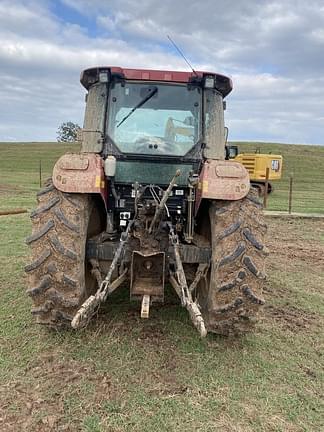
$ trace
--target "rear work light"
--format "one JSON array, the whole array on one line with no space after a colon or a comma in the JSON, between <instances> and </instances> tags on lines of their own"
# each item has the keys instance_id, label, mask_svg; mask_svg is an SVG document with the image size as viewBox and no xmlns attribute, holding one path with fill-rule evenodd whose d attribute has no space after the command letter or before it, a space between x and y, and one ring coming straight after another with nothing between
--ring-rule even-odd
<instances>
[{"instance_id":1,"label":"rear work light","mask_svg":"<svg viewBox=\"0 0 324 432\"><path fill-rule=\"evenodd\" d=\"M215 78L213 77L205 77L205 81L204 86L206 88L214 88L215 86Z\"/></svg>"},{"instance_id":2,"label":"rear work light","mask_svg":"<svg viewBox=\"0 0 324 432\"><path fill-rule=\"evenodd\" d=\"M107 83L109 80L109 78L108 71L100 71L99 74L99 82L103 83Z\"/></svg>"}]
</instances>

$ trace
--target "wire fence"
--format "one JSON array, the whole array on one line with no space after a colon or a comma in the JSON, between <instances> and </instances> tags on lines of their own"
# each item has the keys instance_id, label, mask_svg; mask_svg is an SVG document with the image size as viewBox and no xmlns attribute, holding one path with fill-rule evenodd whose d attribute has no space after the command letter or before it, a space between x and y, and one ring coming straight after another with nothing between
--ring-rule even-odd
<instances>
[{"instance_id":1,"label":"wire fence","mask_svg":"<svg viewBox=\"0 0 324 432\"><path fill-rule=\"evenodd\" d=\"M286 181L272 182L272 192L268 195L265 206L267 210L282 211L289 213L324 214L324 186L323 181L318 183L315 181L311 183L303 180L297 174L291 174Z\"/></svg>"}]
</instances>

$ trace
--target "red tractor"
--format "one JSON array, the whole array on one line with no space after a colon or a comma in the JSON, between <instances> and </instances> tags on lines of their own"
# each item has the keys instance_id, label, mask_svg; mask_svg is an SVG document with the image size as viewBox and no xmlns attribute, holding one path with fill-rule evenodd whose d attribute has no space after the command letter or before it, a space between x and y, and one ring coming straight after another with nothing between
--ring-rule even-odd
<instances>
[{"instance_id":1,"label":"red tractor","mask_svg":"<svg viewBox=\"0 0 324 432\"><path fill-rule=\"evenodd\" d=\"M151 304L164 301L165 284L171 284L202 337L207 331L225 334L241 332L251 328L263 303L262 286L265 277L264 262L267 251L263 241L266 228L257 194L250 186L249 175L244 166L225 157L224 99L232 89L232 81L227 77L216 73L126 69L118 67L98 67L85 70L81 75L81 82L87 91L85 117L81 140L81 152L63 155L55 165L52 178L37 195L38 206L31 214L33 229L27 241L31 249L31 261L27 264L28 292L34 303L32 311L38 322L56 328L85 326L101 305L121 284L129 286L130 298L141 302L141 317L148 318Z\"/></svg>"}]
</instances>

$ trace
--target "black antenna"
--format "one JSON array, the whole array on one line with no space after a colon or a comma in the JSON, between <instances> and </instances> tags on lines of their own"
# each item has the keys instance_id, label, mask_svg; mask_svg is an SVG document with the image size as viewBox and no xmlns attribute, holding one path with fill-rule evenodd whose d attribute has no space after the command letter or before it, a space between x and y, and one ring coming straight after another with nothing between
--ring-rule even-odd
<instances>
[{"instance_id":1,"label":"black antenna","mask_svg":"<svg viewBox=\"0 0 324 432\"><path fill-rule=\"evenodd\" d=\"M185 61L189 67L190 67L194 74L198 77L198 75L197 73L189 62L186 58L182 52L179 48L171 38L168 34L167 37L175 48Z\"/></svg>"}]
</instances>

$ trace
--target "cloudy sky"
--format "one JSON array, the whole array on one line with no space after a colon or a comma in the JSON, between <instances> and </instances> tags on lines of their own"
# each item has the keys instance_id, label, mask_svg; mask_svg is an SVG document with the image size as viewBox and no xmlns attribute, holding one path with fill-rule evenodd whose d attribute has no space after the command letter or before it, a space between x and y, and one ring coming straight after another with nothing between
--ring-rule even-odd
<instances>
[{"instance_id":1,"label":"cloudy sky","mask_svg":"<svg viewBox=\"0 0 324 432\"><path fill-rule=\"evenodd\" d=\"M78 82L81 69L99 65L111 65L129 67L189 70L167 39L168 34L177 42L196 69L215 71L232 76L234 89L227 99L226 122L230 129L229 139L297 143L324 144L324 0L188 0L0 0L0 141L24 141L55 140L58 125L64 121L82 122L84 107L84 90Z\"/></svg>"}]
</instances>

